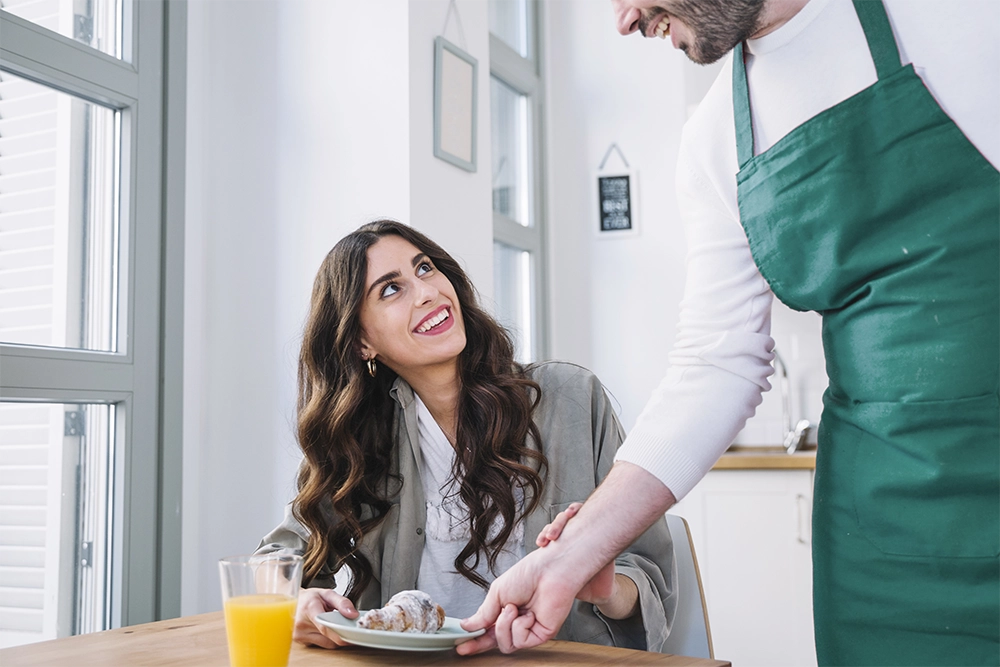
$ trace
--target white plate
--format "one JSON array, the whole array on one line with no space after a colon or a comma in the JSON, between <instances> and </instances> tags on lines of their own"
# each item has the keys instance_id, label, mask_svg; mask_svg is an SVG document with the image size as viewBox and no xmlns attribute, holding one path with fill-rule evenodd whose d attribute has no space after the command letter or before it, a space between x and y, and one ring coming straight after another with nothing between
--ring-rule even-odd
<instances>
[{"instance_id":1,"label":"white plate","mask_svg":"<svg viewBox=\"0 0 1000 667\"><path fill-rule=\"evenodd\" d=\"M481 635L486 631L465 632L460 625L460 619L446 617L442 628L432 634L394 632L361 628L356 626L357 620L344 618L337 610L320 614L315 619L321 624L331 629L346 641L355 645L373 648L404 651L436 651L447 650L464 641ZM359 618L366 612L359 610Z\"/></svg>"}]
</instances>

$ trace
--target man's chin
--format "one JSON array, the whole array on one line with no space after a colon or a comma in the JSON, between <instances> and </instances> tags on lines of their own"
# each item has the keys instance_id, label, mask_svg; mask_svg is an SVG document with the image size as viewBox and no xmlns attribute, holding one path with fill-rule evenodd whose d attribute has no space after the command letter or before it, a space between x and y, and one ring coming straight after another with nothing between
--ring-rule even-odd
<instances>
[{"instance_id":1,"label":"man's chin","mask_svg":"<svg viewBox=\"0 0 1000 667\"><path fill-rule=\"evenodd\" d=\"M678 48L683 51L688 58L693 62L700 65L709 65L718 61L726 55L729 51L722 52L714 51L706 53L698 49L687 44L681 44Z\"/></svg>"}]
</instances>

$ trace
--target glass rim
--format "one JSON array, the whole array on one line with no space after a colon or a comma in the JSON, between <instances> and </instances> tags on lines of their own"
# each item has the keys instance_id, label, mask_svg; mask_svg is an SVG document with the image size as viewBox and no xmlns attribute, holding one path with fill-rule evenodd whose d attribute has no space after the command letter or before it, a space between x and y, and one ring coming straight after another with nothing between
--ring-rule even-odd
<instances>
[{"instance_id":1,"label":"glass rim","mask_svg":"<svg viewBox=\"0 0 1000 667\"><path fill-rule=\"evenodd\" d=\"M257 564L267 562L283 562L294 563L303 561L303 556L295 554L272 553L268 554L255 554L228 556L219 559L219 564Z\"/></svg>"}]
</instances>

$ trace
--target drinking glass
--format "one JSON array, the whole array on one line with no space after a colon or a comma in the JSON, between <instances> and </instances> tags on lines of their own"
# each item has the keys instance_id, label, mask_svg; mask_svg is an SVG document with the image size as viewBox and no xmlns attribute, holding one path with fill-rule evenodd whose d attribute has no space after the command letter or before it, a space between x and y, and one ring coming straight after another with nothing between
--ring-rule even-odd
<instances>
[{"instance_id":1,"label":"drinking glass","mask_svg":"<svg viewBox=\"0 0 1000 667\"><path fill-rule=\"evenodd\" d=\"M302 556L283 554L266 554L223 558L219 562L223 601L231 667L287 667L289 656L297 601L302 575Z\"/></svg>"}]
</instances>

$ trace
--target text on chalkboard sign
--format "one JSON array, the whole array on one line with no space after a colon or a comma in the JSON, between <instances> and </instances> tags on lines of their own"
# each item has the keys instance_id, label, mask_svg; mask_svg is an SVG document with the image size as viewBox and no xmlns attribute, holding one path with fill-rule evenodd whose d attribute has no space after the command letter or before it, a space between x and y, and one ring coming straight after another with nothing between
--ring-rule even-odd
<instances>
[{"instance_id":1,"label":"text on chalkboard sign","mask_svg":"<svg viewBox=\"0 0 1000 667\"><path fill-rule=\"evenodd\" d=\"M630 184L630 175L598 176L599 209L600 215L600 232L632 230L632 218Z\"/></svg>"}]
</instances>

